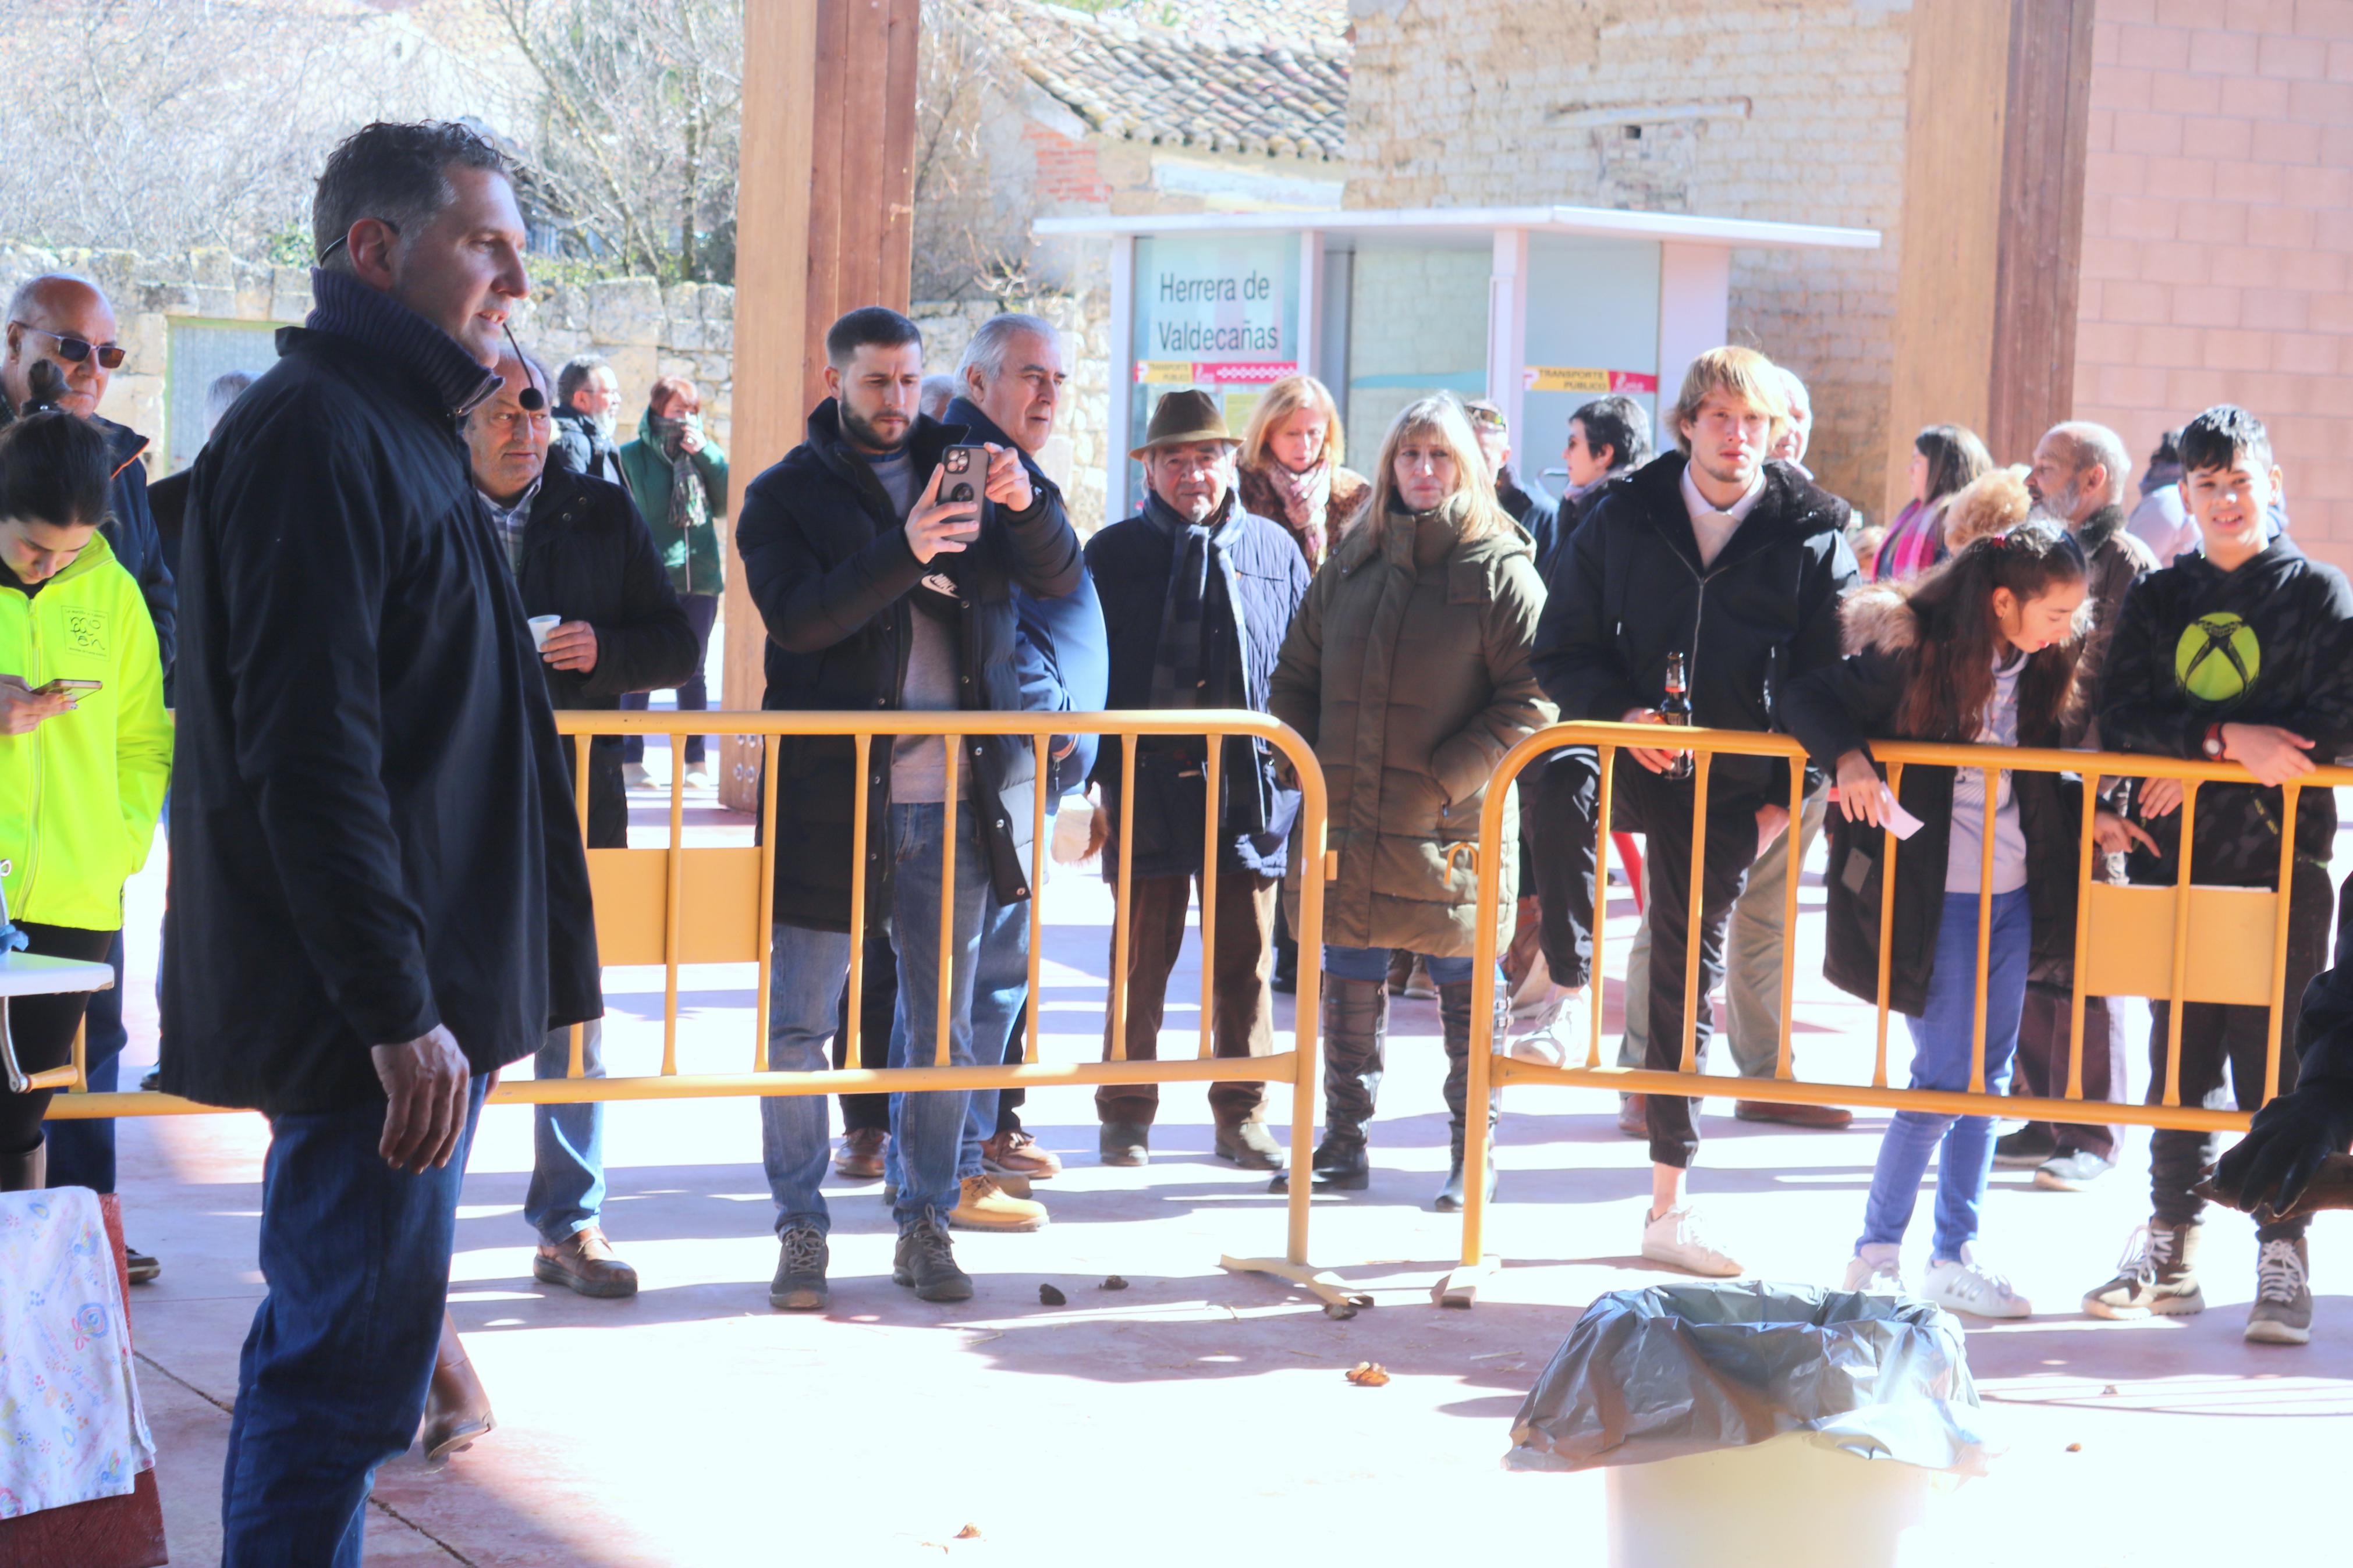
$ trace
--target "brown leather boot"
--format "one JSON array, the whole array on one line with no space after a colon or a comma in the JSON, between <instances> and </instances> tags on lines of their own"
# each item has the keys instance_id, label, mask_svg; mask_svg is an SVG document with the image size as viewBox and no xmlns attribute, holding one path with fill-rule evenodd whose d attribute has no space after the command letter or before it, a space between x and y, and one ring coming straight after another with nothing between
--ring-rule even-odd
<instances>
[{"instance_id":1,"label":"brown leather boot","mask_svg":"<svg viewBox=\"0 0 2353 1568\"><path fill-rule=\"evenodd\" d=\"M637 1294L639 1282L635 1269L615 1255L600 1227L591 1224L558 1244L540 1243L533 1260L533 1277L542 1282L563 1286L583 1296L606 1299L625 1298Z\"/></svg>"},{"instance_id":2,"label":"brown leather boot","mask_svg":"<svg viewBox=\"0 0 2353 1568\"><path fill-rule=\"evenodd\" d=\"M438 1464L453 1452L462 1451L496 1426L487 1393L474 1371L453 1323L445 1311L420 1439L428 1464Z\"/></svg>"}]
</instances>

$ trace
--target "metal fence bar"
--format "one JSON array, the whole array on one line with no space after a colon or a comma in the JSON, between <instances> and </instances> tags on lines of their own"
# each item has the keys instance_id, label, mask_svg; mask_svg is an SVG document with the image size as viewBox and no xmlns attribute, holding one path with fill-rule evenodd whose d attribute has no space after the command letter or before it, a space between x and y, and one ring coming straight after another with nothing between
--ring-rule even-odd
<instances>
[{"instance_id":1,"label":"metal fence bar","mask_svg":"<svg viewBox=\"0 0 2353 1568\"><path fill-rule=\"evenodd\" d=\"M843 1058L846 1064L860 1062L867 893L872 785L880 780L871 776L873 734L862 732L854 738L854 786L853 826L850 847L851 868L849 961L843 1034Z\"/></svg>"},{"instance_id":2,"label":"metal fence bar","mask_svg":"<svg viewBox=\"0 0 2353 1568\"><path fill-rule=\"evenodd\" d=\"M1976 982L1973 1013L1970 1092L1983 1094L1986 1081L1985 1057L1989 1003L1990 934L1992 917L1992 885L1998 816L1997 806L2000 768L1981 769L1984 789L1975 964ZM1893 903L1891 884L1882 889L1889 903Z\"/></svg>"},{"instance_id":3,"label":"metal fence bar","mask_svg":"<svg viewBox=\"0 0 2353 1568\"><path fill-rule=\"evenodd\" d=\"M1777 1052L1775 1077L1785 1081L1792 1077L1792 1031L1788 1022L1794 1006L1797 969L1795 944L1788 936L1798 929L1799 892L1803 869L1800 858L1802 819L1805 805L1805 767L1794 764L1789 768L1790 788L1789 816L1782 843L1786 869L1783 905L1783 932L1779 1016L1782 1021Z\"/></svg>"},{"instance_id":4,"label":"metal fence bar","mask_svg":"<svg viewBox=\"0 0 2353 1568\"><path fill-rule=\"evenodd\" d=\"M664 1020L663 1074L673 1075L678 1071L676 1057L685 847L683 842L683 747L676 742L682 737L673 736L670 760L670 833L665 882L664 980Z\"/></svg>"},{"instance_id":5,"label":"metal fence bar","mask_svg":"<svg viewBox=\"0 0 2353 1568\"><path fill-rule=\"evenodd\" d=\"M1213 1029L1215 1001L1217 910L1217 892L1220 857L1220 737L1214 733L1205 735L1205 834L1202 868L1199 880L1199 961L1201 972L1201 996L1198 1056L1205 1060L1214 1055Z\"/></svg>"},{"instance_id":6,"label":"metal fence bar","mask_svg":"<svg viewBox=\"0 0 2353 1568\"><path fill-rule=\"evenodd\" d=\"M2186 781L2180 812L2176 896L2173 916L2172 963L2168 1016L2168 1028L2162 1103L2168 1106L2179 1106L2179 1080L2189 956L2189 910L2194 857L2194 817L2198 783Z\"/></svg>"},{"instance_id":7,"label":"metal fence bar","mask_svg":"<svg viewBox=\"0 0 2353 1568\"><path fill-rule=\"evenodd\" d=\"M2295 866L2297 813L2302 784L2292 780L2284 786L2280 861L2278 882L2279 897L2274 913L2273 971L2267 1033L2263 1102L2267 1103L2277 1096L2284 1009L2284 1003L2289 941L2289 919L2293 904L2293 880Z\"/></svg>"},{"instance_id":8,"label":"metal fence bar","mask_svg":"<svg viewBox=\"0 0 2353 1568\"><path fill-rule=\"evenodd\" d=\"M1687 938L1695 931L1704 909L1708 821L1707 805L1713 752L1702 752L1696 755L1694 782L1694 823L1691 847L1683 985L1683 1033L1680 1057L1682 1071L1687 1074L1696 1072L1698 1008L1704 1001L1699 986L1701 968L1701 944ZM1653 858L1646 853L1645 863L1649 865Z\"/></svg>"},{"instance_id":9,"label":"metal fence bar","mask_svg":"<svg viewBox=\"0 0 2353 1568\"><path fill-rule=\"evenodd\" d=\"M590 775L594 740L592 735L583 733L573 737L575 794L575 805L584 847L588 837ZM579 1078L585 1075L585 1023L575 1023L569 1027L569 1052L567 1077Z\"/></svg>"},{"instance_id":10,"label":"metal fence bar","mask_svg":"<svg viewBox=\"0 0 2353 1568\"><path fill-rule=\"evenodd\" d=\"M1605 743L1598 749L1599 771L1595 853L1593 917L1590 933L1591 955L1587 987L1589 1025L1588 1067L1602 1065L1605 933L1609 901L1609 881L1611 847L1611 816L1614 795L1614 762L1618 748ZM1629 870L1630 885L1634 874Z\"/></svg>"},{"instance_id":11,"label":"metal fence bar","mask_svg":"<svg viewBox=\"0 0 2353 1568\"><path fill-rule=\"evenodd\" d=\"M937 976L934 1067L952 1066L952 1040L957 945L956 928L956 838L959 813L959 743L947 737L942 737L943 753L946 760L943 808L942 888L935 967Z\"/></svg>"},{"instance_id":12,"label":"metal fence bar","mask_svg":"<svg viewBox=\"0 0 2353 1568\"><path fill-rule=\"evenodd\" d=\"M754 1071L762 1073L768 1069L768 1047L771 1020L774 949L773 942L776 857L776 816L781 736L772 734L763 738L763 763L758 821L766 826L761 836L757 891L758 922L754 936L757 957L757 984Z\"/></svg>"},{"instance_id":13,"label":"metal fence bar","mask_svg":"<svg viewBox=\"0 0 2353 1568\"><path fill-rule=\"evenodd\" d=\"M1894 905L1892 892L1902 839L1890 832L1883 837L1880 888L1880 909L1874 1029L1874 1063L1872 1083L1878 1088L1887 1085L1888 1037L1890 1029ZM1887 788L1891 798L1899 800L1903 763L1888 762ZM1785 1016L1783 1028L1785 1049L1791 1033L1790 1019ZM1785 944L1792 934L1785 930Z\"/></svg>"},{"instance_id":14,"label":"metal fence bar","mask_svg":"<svg viewBox=\"0 0 2353 1568\"><path fill-rule=\"evenodd\" d=\"M2095 837L2100 775L2095 771L2084 775L2079 837L2079 858L2073 957L2071 977L2069 1054L2066 1098L2073 1101L2082 1100L2084 1038L2086 1001L2084 986L2090 954L2090 912L2094 868L2098 855Z\"/></svg>"},{"instance_id":15,"label":"metal fence bar","mask_svg":"<svg viewBox=\"0 0 2353 1568\"><path fill-rule=\"evenodd\" d=\"M1123 735L1123 783L1118 829L1119 879L1114 897L1114 932L1108 1021L1111 1060L1126 1061L1127 984L1132 936L1134 831L1138 737L1133 733Z\"/></svg>"}]
</instances>

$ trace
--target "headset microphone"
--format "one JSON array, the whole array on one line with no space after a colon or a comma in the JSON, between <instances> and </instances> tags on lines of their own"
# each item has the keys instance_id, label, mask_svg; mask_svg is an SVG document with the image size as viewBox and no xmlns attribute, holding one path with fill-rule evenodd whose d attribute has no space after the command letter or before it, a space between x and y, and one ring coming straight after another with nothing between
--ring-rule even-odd
<instances>
[{"instance_id":1,"label":"headset microphone","mask_svg":"<svg viewBox=\"0 0 2353 1568\"><path fill-rule=\"evenodd\" d=\"M527 413L537 413L549 407L548 398L536 384L536 374L531 362L523 353L512 334L511 327L501 321L501 325L517 361L525 370L527 384L517 395L518 405Z\"/></svg>"}]
</instances>

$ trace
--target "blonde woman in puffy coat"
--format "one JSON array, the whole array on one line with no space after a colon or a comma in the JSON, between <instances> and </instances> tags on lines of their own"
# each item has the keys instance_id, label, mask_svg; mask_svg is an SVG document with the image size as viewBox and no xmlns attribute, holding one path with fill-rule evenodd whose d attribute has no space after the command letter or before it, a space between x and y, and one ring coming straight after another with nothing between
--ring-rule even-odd
<instances>
[{"instance_id":1,"label":"blonde woman in puffy coat","mask_svg":"<svg viewBox=\"0 0 2353 1568\"><path fill-rule=\"evenodd\" d=\"M1293 623L1271 688L1270 710L1314 744L1330 790L1330 834L1339 869L1326 889L1324 940L1326 1132L1312 1161L1318 1187L1361 1191L1369 1182L1366 1131L1382 1073L1388 998L1383 983L1390 949L1421 954L1437 986L1449 1065L1445 1093L1453 1131L1451 1172L1436 1205L1454 1209L1461 1204L1477 886L1474 856L1488 783L1508 749L1555 718L1528 662L1544 595L1528 539L1500 508L1462 404L1443 394L1414 402L1399 414L1386 436L1366 502L1341 535ZM1516 857L1504 856L1501 911L1515 907ZM1516 811L1507 803L1500 844L1517 843Z\"/></svg>"}]
</instances>

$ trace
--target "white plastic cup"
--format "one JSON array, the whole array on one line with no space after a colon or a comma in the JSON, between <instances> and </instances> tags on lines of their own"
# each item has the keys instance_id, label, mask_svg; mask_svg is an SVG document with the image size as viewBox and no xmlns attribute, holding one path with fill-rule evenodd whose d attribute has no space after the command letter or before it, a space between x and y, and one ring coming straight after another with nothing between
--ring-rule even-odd
<instances>
[{"instance_id":1,"label":"white plastic cup","mask_svg":"<svg viewBox=\"0 0 2353 1568\"><path fill-rule=\"evenodd\" d=\"M562 622L562 617L553 615L532 616L528 622L535 649L543 650L547 637Z\"/></svg>"}]
</instances>

